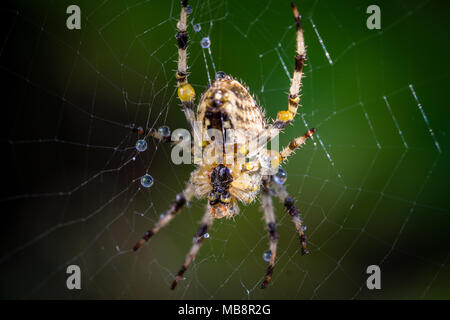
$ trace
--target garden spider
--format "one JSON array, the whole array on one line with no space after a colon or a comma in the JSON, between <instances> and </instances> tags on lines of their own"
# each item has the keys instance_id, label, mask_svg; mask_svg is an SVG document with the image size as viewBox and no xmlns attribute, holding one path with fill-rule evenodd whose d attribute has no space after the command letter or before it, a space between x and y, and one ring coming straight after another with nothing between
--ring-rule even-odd
<instances>
[{"instance_id":1,"label":"garden spider","mask_svg":"<svg viewBox=\"0 0 450 320\"><path fill-rule=\"evenodd\" d=\"M195 123L200 123L201 130L216 129L225 134L226 129L234 129L241 133L231 145L226 143L226 139L222 141L222 152L211 153L207 162L200 163L192 173L184 191L178 194L170 207L134 247L135 252L163 227L167 225L184 206L195 196L200 199L208 198L206 209L192 246L171 286L173 290L197 254L214 219L224 217L231 218L239 212L238 201L247 204L252 203L260 192L270 243L269 265L261 288L265 288L271 279L276 256L278 234L276 226L274 210L271 197L274 193L283 203L295 226L300 237L302 255L307 253L306 238L302 221L293 200L288 194L282 182L266 172L262 168L277 168L314 133L315 129L310 130L302 136L295 139L279 153L265 148L267 142L277 136L295 117L300 100L299 93L306 54L300 16L295 4L291 4L296 24L296 47L295 68L289 92L288 110L279 112L275 121L268 125L261 109L245 87L230 76L220 73L216 80L202 95L195 116L194 109L195 91L187 80L187 47L188 43L187 20L187 0L182 0L180 19L177 24L178 56L178 67L176 75L179 100L192 131ZM245 163L228 163L223 160L230 155L233 160L240 155L252 160ZM255 141L256 137L260 138L256 148L251 150L244 141ZM212 140L206 141L201 139L202 151L213 145ZM153 130L148 134L168 143L167 137L163 137Z\"/></svg>"}]
</instances>

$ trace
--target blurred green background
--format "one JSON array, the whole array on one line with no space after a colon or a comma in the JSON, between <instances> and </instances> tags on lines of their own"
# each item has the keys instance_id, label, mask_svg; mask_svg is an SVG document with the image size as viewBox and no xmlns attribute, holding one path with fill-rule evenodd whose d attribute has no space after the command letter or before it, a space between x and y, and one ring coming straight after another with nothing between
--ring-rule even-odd
<instances>
[{"instance_id":1,"label":"blurred green background","mask_svg":"<svg viewBox=\"0 0 450 320\"><path fill-rule=\"evenodd\" d=\"M449 3L434 1L296 1L302 15L308 55L299 116L280 138L282 146L311 127L318 129L316 138L283 165L288 173L287 186L303 216L309 239L310 255L300 256L298 236L281 204L276 204L279 233L278 258L271 284L266 290L258 289L267 267L262 255L269 244L259 204L241 208L241 214L233 220L217 220L197 258L173 293L168 286L184 260L201 217L205 201L195 201L138 253L130 250L138 238L154 223L185 184L193 166L171 164L169 147L150 140L147 152L136 154L134 147L137 137L128 126L187 128L176 97L174 76L177 56L175 35L180 1L123 1L17 1L1 4L1 18L0 73L4 81L2 141L4 156L1 210L0 298L7 299L27 298L154 299L450 299L450 201L448 196L449 166L449 117L447 97L450 72L448 59ZM191 1L189 60L190 80L198 95L205 90L215 71L222 70L245 82L271 119L285 107L295 53L294 21L288 1ZM67 265L78 264L82 272L82 290L66 289ZM66 29L66 7L76 3L81 9L82 21L81 30ZM374 3L381 7L381 30L368 30L366 8ZM367 266L380 265L382 290L366 289ZM440 153L408 85L412 84L441 151ZM139 178L148 171L156 181L151 189L140 188ZM203 36L211 39L210 51L200 47ZM320 42L319 34L331 58L331 65ZM192 29L197 22L202 27L198 33Z\"/></svg>"}]
</instances>

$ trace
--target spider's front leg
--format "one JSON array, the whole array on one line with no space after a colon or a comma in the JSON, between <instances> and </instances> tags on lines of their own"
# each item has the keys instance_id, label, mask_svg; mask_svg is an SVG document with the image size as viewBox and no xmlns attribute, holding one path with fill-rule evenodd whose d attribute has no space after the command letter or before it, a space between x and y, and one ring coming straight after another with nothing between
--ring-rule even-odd
<instances>
[{"instance_id":1,"label":"spider's front leg","mask_svg":"<svg viewBox=\"0 0 450 320\"><path fill-rule=\"evenodd\" d=\"M178 64L176 76L178 89L177 90L178 96L181 102L184 113L189 124L192 130L195 121L194 104L195 96L195 92L192 86L188 83L187 76L188 76L187 69L187 49L189 36L187 30L187 8L188 0L181 0L181 8L180 19L177 24L178 31L176 36L178 43Z\"/></svg>"},{"instance_id":2,"label":"spider's front leg","mask_svg":"<svg viewBox=\"0 0 450 320\"><path fill-rule=\"evenodd\" d=\"M266 176L263 180L261 186L261 195L262 207L264 211L265 220L267 225L269 235L269 239L270 257L269 264L266 275L264 281L261 286L262 289L266 288L268 284L271 279L274 267L276 255L278 239L277 227L276 226L274 210L269 188L270 181L270 177Z\"/></svg>"},{"instance_id":3,"label":"spider's front leg","mask_svg":"<svg viewBox=\"0 0 450 320\"><path fill-rule=\"evenodd\" d=\"M301 23L301 17L297 8L294 3L291 4L296 26L296 48L295 67L289 92L288 106L288 110L278 112L276 119L272 126L275 130L280 131L286 127L295 117L300 101L300 97L299 95L302 83L303 68L306 60L306 51L304 41L303 31Z\"/></svg>"},{"instance_id":4,"label":"spider's front leg","mask_svg":"<svg viewBox=\"0 0 450 320\"><path fill-rule=\"evenodd\" d=\"M195 237L193 239L193 244L186 258L184 263L177 274L171 286L172 291L176 287L179 281L189 266L195 258L201 246L203 241L207 236L206 235L208 230L211 226L214 219L209 211L211 210L209 206L207 206L206 210L201 222L201 225L197 232Z\"/></svg>"},{"instance_id":5,"label":"spider's front leg","mask_svg":"<svg viewBox=\"0 0 450 320\"><path fill-rule=\"evenodd\" d=\"M298 107L300 103L300 91L302 83L303 70L306 59L306 51L304 41L303 31L301 23L301 17L296 6L292 2L291 6L296 24L296 46L295 67L289 91L288 104L288 110L278 112L276 120L270 125L267 128L263 134L259 139L258 146L258 151L263 148L265 144L275 138L286 126L292 122L297 112Z\"/></svg>"}]
</instances>

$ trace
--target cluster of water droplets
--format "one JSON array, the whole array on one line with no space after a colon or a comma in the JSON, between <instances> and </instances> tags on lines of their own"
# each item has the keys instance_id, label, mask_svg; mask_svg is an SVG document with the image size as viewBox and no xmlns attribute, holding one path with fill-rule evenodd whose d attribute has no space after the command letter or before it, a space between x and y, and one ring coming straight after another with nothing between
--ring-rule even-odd
<instances>
[{"instance_id":1,"label":"cluster of water droplets","mask_svg":"<svg viewBox=\"0 0 450 320\"><path fill-rule=\"evenodd\" d=\"M154 181L153 177L149 174L147 173L141 177L140 182L143 188L149 188L153 186L154 182ZM148 146L147 142L144 137L143 139L138 139L135 145L136 150L139 152L143 152L147 150ZM158 132L161 136L161 137L165 139L169 138L171 134L171 129L167 126L164 125L158 128ZM135 160L135 157L133 157L133 160Z\"/></svg>"},{"instance_id":2,"label":"cluster of water droplets","mask_svg":"<svg viewBox=\"0 0 450 320\"><path fill-rule=\"evenodd\" d=\"M201 47L205 49L209 48L211 44L209 37L204 37L200 42ZM194 31L198 33L199 32L201 31L201 27L200 23L195 23L193 26ZM191 14L192 12L192 8L191 6L187 6L186 9L185 8L187 14Z\"/></svg>"}]
</instances>

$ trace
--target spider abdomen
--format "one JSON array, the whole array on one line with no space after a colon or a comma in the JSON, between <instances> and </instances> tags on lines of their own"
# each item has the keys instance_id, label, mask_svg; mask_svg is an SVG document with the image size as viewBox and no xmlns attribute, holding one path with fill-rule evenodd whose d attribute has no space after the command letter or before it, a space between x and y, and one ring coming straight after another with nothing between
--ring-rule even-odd
<instances>
[{"instance_id":1,"label":"spider abdomen","mask_svg":"<svg viewBox=\"0 0 450 320\"><path fill-rule=\"evenodd\" d=\"M197 118L201 123L204 130L213 129L224 131L227 129L233 129L237 131L241 131L248 139L259 135L265 129L266 124L263 112L249 92L242 84L228 76L223 76L215 81L202 96L197 111Z\"/></svg>"}]
</instances>

